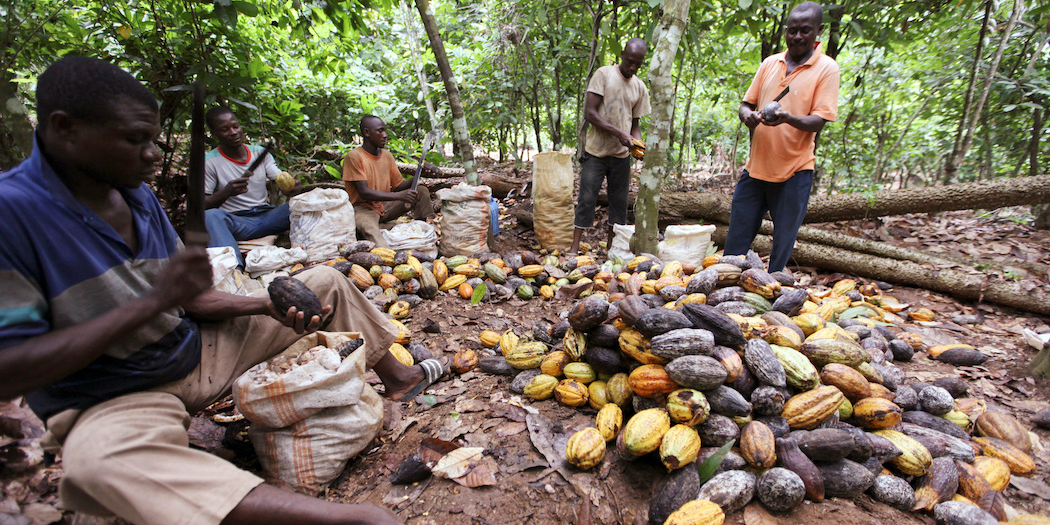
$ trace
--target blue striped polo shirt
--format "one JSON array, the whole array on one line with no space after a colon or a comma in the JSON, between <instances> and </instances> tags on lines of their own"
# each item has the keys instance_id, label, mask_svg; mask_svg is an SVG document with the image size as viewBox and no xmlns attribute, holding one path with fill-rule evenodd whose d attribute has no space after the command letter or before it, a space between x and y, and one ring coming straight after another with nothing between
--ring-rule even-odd
<instances>
[{"instance_id":1,"label":"blue striped polo shirt","mask_svg":"<svg viewBox=\"0 0 1050 525\"><path fill-rule=\"evenodd\" d=\"M10 171L0 174L0 219L3 225L0 247L0 349L11 347L43 334L89 321L148 292L181 244L160 203L147 185L120 190L132 213L140 250L136 255L111 226L74 198L52 169L37 143L30 158ZM180 308L172 308L121 338L89 365L55 383L25 395L28 405L43 420L67 408L85 408L126 393L144 390L186 377L199 363L201 346L199 326Z\"/></svg>"}]
</instances>

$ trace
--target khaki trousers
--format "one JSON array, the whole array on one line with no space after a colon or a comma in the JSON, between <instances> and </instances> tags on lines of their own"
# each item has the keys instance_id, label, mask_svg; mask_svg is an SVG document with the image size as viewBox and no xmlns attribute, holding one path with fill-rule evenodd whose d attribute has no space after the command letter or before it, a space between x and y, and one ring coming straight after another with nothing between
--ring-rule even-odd
<instances>
[{"instance_id":1,"label":"khaki trousers","mask_svg":"<svg viewBox=\"0 0 1050 525\"><path fill-rule=\"evenodd\" d=\"M61 445L64 475L59 485L63 508L96 515L116 515L135 524L217 524L262 480L209 453L189 448L187 433L191 415L228 394L234 381L247 369L283 351L301 336L266 315L235 318L219 323L202 324L202 355L200 365L184 379L147 391L128 394L82 410L67 410L48 419L44 445ZM317 294L320 301L333 307L325 329L329 331L357 331L363 336L370 368L386 354L397 334L391 323L340 273L327 266L319 266L297 275Z\"/></svg>"},{"instance_id":2,"label":"khaki trousers","mask_svg":"<svg viewBox=\"0 0 1050 525\"><path fill-rule=\"evenodd\" d=\"M434 209L429 189L420 185L417 189L418 198L415 204L410 208L408 204L401 201L384 201L384 212L382 216L367 206L360 204L354 206L357 240L368 240L374 242L379 247L389 247L380 231L390 223L411 211L413 218L419 220L423 220L434 215Z\"/></svg>"}]
</instances>

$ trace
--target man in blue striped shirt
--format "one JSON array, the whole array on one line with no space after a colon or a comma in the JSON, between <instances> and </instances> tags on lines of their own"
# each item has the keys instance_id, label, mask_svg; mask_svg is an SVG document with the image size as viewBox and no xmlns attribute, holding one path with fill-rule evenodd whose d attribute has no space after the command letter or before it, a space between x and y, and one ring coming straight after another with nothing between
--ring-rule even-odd
<instances>
[{"instance_id":1,"label":"man in blue striped shirt","mask_svg":"<svg viewBox=\"0 0 1050 525\"><path fill-rule=\"evenodd\" d=\"M130 75L105 61L69 56L54 64L37 79L38 128L32 157L0 177L0 218L5 226L0 245L0 399L22 395L49 428L44 444L54 451L61 445L64 474L60 488L64 507L91 514L115 514L133 523L401 523L393 514L375 505L344 505L318 500L262 484L261 479L215 456L186 446L189 415L224 395L242 371L281 351L305 333L321 326L322 318L305 319L294 308L278 313L268 298L235 296L211 290L211 269L204 248L184 248L148 185L162 156L154 143L160 131L157 103L150 92ZM328 267L299 274L326 306L322 317L329 330L362 332L369 366L375 370L386 386L385 396L398 399L433 380L423 367L404 367L387 350L396 337L389 323L345 277Z\"/></svg>"}]
</instances>

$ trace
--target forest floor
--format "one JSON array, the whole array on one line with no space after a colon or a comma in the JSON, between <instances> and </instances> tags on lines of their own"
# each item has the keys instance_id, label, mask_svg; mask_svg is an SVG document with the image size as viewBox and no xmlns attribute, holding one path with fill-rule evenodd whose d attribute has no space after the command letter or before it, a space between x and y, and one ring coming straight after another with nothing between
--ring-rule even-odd
<instances>
[{"instance_id":1,"label":"forest floor","mask_svg":"<svg viewBox=\"0 0 1050 525\"><path fill-rule=\"evenodd\" d=\"M552 401L532 402L509 391L511 377L491 375L477 370L441 381L410 403L386 403L385 427L368 450L352 460L322 498L342 502L372 502L390 508L409 524L645 523L652 490L667 474L657 459L623 460L612 446L601 466L582 472L558 460L548 461L549 451L563 451L565 440L581 427L592 426L596 412L591 408L573 409ZM970 396L985 400L989 407L1010 412L1031 429L1031 415L1050 404L1050 380L1034 380L1025 367L1036 352L1023 341L1022 328L1050 333L1049 319L990 304L974 304L922 289L895 286L887 292L905 303L928 307L938 315L935 321L907 328L921 333L926 343L967 342L992 357L981 366L957 367L929 359L920 351L910 363L897 363L906 373L908 383L955 375L968 381ZM932 215L923 214L827 224L822 227L912 248L1050 265L1050 234L1024 225L1024 209L1007 209L991 213L955 212ZM62 464L43 461L34 437L41 433L41 423L17 403L0 403L0 525L30 523L123 523L118 520L95 520L62 511L56 495ZM527 332L536 321L556 322L572 301L515 299L472 306L457 296L443 294L413 309L407 323L414 339L435 353L451 357L461 347L484 351L477 336L483 330ZM493 462L496 485L472 489L434 476L413 485L391 485L390 476L404 458L415 453L424 438L438 438L466 446L483 447ZM829 519L851 524L932 523L930 516L896 510L864 496L851 500L833 498L821 503L806 502L788 514L769 514L758 502L728 516L726 523L815 525ZM231 408L221 406L192 418L191 443L259 473L259 465L243 431L246 423L220 424L213 417L217 411L228 414ZM1050 515L1050 432L1035 428L1031 432L1038 472L1033 482L1005 489L1009 512ZM535 248L533 230L516 225L510 210L531 204L527 198L502 202L506 212L497 241L499 253ZM792 268L803 286L821 286L844 277L810 268ZM732 192L733 179L703 177L695 181L707 191ZM959 325L951 319L962 314L977 316L977 323ZM424 320L437 320L438 333L423 332ZM2 437L17 432L28 436L20 440ZM543 416L526 419L526 407ZM597 247L599 239L591 233L585 240ZM1046 283L1050 275L1033 276ZM606 213L599 208L599 225Z\"/></svg>"}]
</instances>

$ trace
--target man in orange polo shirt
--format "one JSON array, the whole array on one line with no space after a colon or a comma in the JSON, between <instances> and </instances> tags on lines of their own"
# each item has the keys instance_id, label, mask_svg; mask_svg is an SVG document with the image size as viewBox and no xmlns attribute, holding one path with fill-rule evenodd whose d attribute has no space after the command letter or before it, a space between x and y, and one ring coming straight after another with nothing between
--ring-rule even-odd
<instances>
[{"instance_id":1,"label":"man in orange polo shirt","mask_svg":"<svg viewBox=\"0 0 1050 525\"><path fill-rule=\"evenodd\" d=\"M769 211L774 227L772 248L768 268L770 272L782 270L787 263L806 212L814 173L816 139L826 122L836 120L839 85L839 68L836 62L822 52L817 38L823 30L823 11L818 3L807 1L794 8L787 19L785 34L787 51L767 57L758 69L739 109L739 116L752 132L750 156L734 191L725 251L726 255L741 255L746 253L760 228L763 217ZM789 91L780 101L781 107L771 119L764 118L760 110L789 86Z\"/></svg>"},{"instance_id":2,"label":"man in orange polo shirt","mask_svg":"<svg viewBox=\"0 0 1050 525\"><path fill-rule=\"evenodd\" d=\"M412 181L403 178L391 153L385 149L388 137L384 121L373 115L367 115L361 118L360 129L363 139L363 144L346 155L342 164L344 185L354 207L357 236L359 240L370 240L380 247L388 247L381 231L381 223L391 222L411 211L415 219L423 220L434 215L434 209L428 189L422 185L412 190ZM424 173L436 174L437 168L429 163L424 163Z\"/></svg>"}]
</instances>

